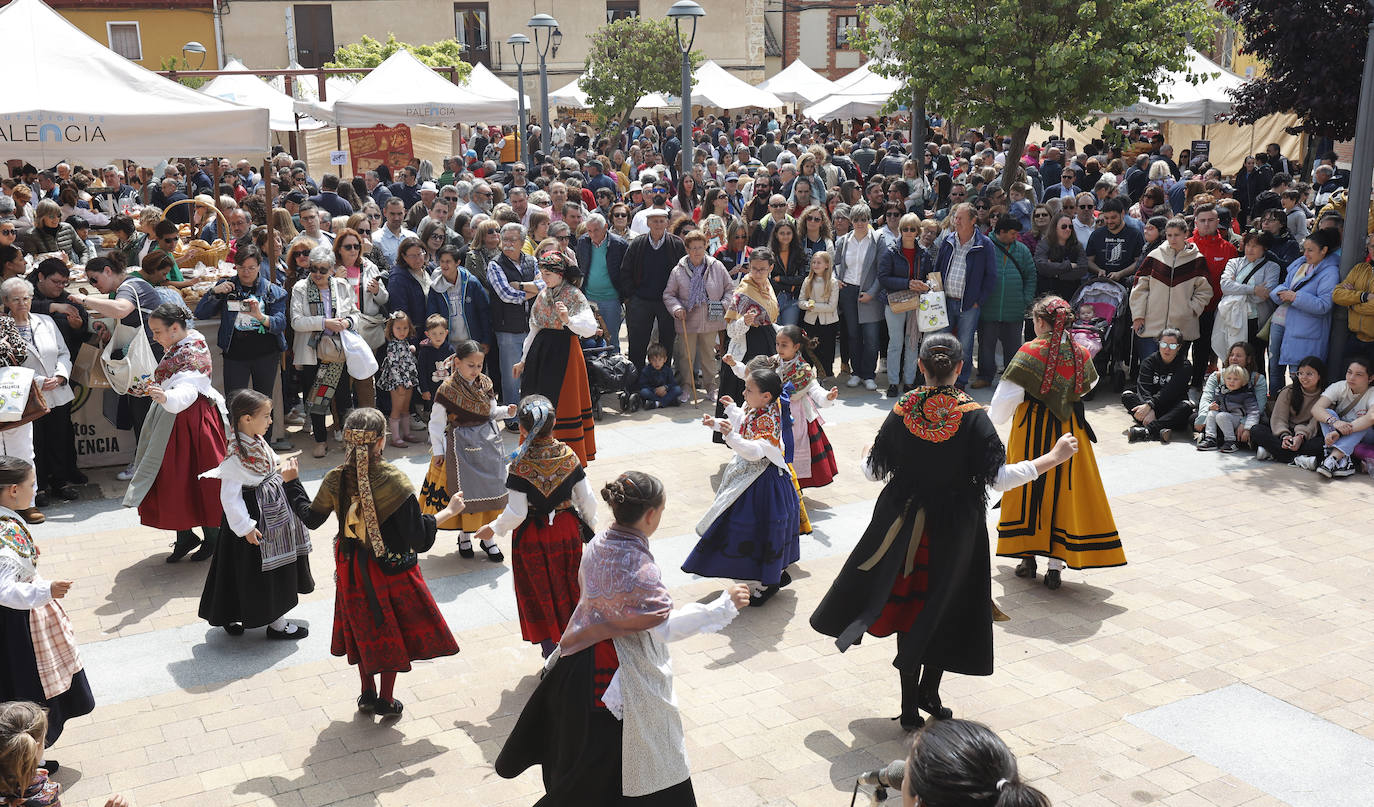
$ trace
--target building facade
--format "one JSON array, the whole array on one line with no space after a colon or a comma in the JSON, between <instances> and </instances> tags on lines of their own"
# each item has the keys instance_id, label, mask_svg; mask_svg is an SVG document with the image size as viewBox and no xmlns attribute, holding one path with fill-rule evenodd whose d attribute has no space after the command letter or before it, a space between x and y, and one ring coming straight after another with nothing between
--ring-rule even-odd
<instances>
[{"instance_id":1,"label":"building facade","mask_svg":"<svg viewBox=\"0 0 1374 807\"><path fill-rule=\"evenodd\" d=\"M231 0L222 17L225 52L253 68L285 68L292 59L304 67L318 67L331 59L334 49L369 35L384 40L390 32L400 41L419 44L454 38L464 45L466 61L484 64L513 86L517 68L506 38L515 33L534 34L525 24L537 12L553 15L559 23L558 35L547 59L551 90L582 73L591 33L612 19L636 14L664 17L673 0L495 0L479 2L457 2L436 0L346 0L330 3L298 3L281 0ZM698 26L695 48L739 77L756 84L765 77L764 0L698 0L706 11ZM538 57L532 45L527 51L525 66L526 76L537 75ZM537 92L534 86L527 84L527 92Z\"/></svg>"},{"instance_id":2,"label":"building facade","mask_svg":"<svg viewBox=\"0 0 1374 807\"><path fill-rule=\"evenodd\" d=\"M217 69L221 64L215 22L216 0L43 0L76 27L98 42L143 67L153 70L161 70L170 58L178 69ZM200 43L205 49L203 65L200 53L183 53L183 46L190 42Z\"/></svg>"},{"instance_id":3,"label":"building facade","mask_svg":"<svg viewBox=\"0 0 1374 807\"><path fill-rule=\"evenodd\" d=\"M781 54L779 70L798 59L824 77L834 80L860 66L865 59L850 38L850 33L858 30L862 22L862 8L875 5L873 0L770 0L765 13L770 36L779 43Z\"/></svg>"}]
</instances>

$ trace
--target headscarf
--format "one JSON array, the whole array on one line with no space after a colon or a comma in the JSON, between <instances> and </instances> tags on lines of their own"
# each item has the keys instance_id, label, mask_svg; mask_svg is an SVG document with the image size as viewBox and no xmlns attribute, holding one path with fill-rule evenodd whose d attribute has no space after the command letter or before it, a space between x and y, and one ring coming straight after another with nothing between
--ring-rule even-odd
<instances>
[{"instance_id":1,"label":"headscarf","mask_svg":"<svg viewBox=\"0 0 1374 807\"><path fill-rule=\"evenodd\" d=\"M544 427L555 417L555 410L551 402L546 398L539 397L526 402L520 408L518 415L523 422L528 415L533 421L532 426L528 427L524 439L517 448L508 458L509 462L514 463L523 457L528 451L539 435L544 431Z\"/></svg>"},{"instance_id":2,"label":"headscarf","mask_svg":"<svg viewBox=\"0 0 1374 807\"><path fill-rule=\"evenodd\" d=\"M344 436L347 454L345 464L354 468L359 488L358 501L349 506L347 516L347 530L356 534L357 508L361 503L361 519L367 543L376 557L384 557L387 553L381 534L379 521L370 480L371 447L384 435L368 429L345 429Z\"/></svg>"},{"instance_id":3,"label":"headscarf","mask_svg":"<svg viewBox=\"0 0 1374 807\"><path fill-rule=\"evenodd\" d=\"M1060 297L1049 301L1046 305L1047 313L1052 317L1052 331L1047 337L1047 348L1045 354L1045 371L1039 391L1042 396L1050 391L1056 375L1072 367L1073 392L1077 396L1083 395L1087 389L1082 357L1068 338L1067 328L1072 319L1072 310L1068 303ZM1068 362L1066 366L1061 369L1060 365Z\"/></svg>"},{"instance_id":4,"label":"headscarf","mask_svg":"<svg viewBox=\"0 0 1374 807\"><path fill-rule=\"evenodd\" d=\"M564 277L566 282L575 284L581 277L581 271L575 262L570 262L561 250L550 250L539 256L537 262L540 270L556 273Z\"/></svg>"}]
</instances>

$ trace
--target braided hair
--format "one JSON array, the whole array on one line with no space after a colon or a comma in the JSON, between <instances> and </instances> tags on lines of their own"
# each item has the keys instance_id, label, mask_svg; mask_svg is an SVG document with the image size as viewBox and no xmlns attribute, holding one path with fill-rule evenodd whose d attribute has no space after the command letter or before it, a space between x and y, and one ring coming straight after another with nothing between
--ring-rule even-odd
<instances>
[{"instance_id":1,"label":"braided hair","mask_svg":"<svg viewBox=\"0 0 1374 807\"><path fill-rule=\"evenodd\" d=\"M602 497L609 505L617 523L628 526L639 522L649 510L663 507L665 500L665 492L662 482L652 475L638 471L626 471L613 480L604 485L601 492Z\"/></svg>"}]
</instances>

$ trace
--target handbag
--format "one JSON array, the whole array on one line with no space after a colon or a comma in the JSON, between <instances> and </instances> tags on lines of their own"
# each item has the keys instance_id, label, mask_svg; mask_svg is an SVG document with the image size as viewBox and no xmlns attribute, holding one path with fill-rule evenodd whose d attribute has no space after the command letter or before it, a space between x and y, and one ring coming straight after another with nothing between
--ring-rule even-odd
<instances>
[{"instance_id":1,"label":"handbag","mask_svg":"<svg viewBox=\"0 0 1374 807\"><path fill-rule=\"evenodd\" d=\"M154 355L144 327L142 307L138 307L139 325L135 328L116 323L114 334L103 350L100 357L102 369L112 389L120 395L135 394L150 381L158 363ZM115 358L114 352L121 347L124 351L120 358ZM130 334L127 340L120 339L122 334Z\"/></svg>"},{"instance_id":2,"label":"handbag","mask_svg":"<svg viewBox=\"0 0 1374 807\"><path fill-rule=\"evenodd\" d=\"M322 333L315 346L317 361L321 364L328 364L344 362L347 358L341 338L338 334Z\"/></svg>"},{"instance_id":3,"label":"handbag","mask_svg":"<svg viewBox=\"0 0 1374 807\"><path fill-rule=\"evenodd\" d=\"M915 310L921 307L921 294L909 289L888 292L887 298L889 306L894 313L903 313Z\"/></svg>"},{"instance_id":4,"label":"handbag","mask_svg":"<svg viewBox=\"0 0 1374 807\"><path fill-rule=\"evenodd\" d=\"M723 321L725 317L725 305L724 301L707 301L706 306L706 320L710 322L716 322Z\"/></svg>"},{"instance_id":5,"label":"handbag","mask_svg":"<svg viewBox=\"0 0 1374 807\"><path fill-rule=\"evenodd\" d=\"M17 428L44 416L50 411L45 399L34 379L34 371L26 367L7 366L0 368L0 431L6 431Z\"/></svg>"}]
</instances>

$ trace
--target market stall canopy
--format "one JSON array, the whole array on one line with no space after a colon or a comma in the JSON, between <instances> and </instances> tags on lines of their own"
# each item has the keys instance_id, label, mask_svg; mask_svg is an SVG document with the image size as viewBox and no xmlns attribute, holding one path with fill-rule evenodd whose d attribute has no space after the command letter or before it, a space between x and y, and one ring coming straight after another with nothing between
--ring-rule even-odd
<instances>
[{"instance_id":1,"label":"market stall canopy","mask_svg":"<svg viewBox=\"0 0 1374 807\"><path fill-rule=\"evenodd\" d=\"M292 97L299 100L319 101L318 81L316 77L306 75L295 77L292 83ZM325 90L328 98L339 98L351 91L357 83L357 79L339 75L328 75L325 82ZM274 76L271 81L273 88L285 94L285 76ZM293 58L288 65L288 69L299 70L305 69Z\"/></svg>"},{"instance_id":2,"label":"market stall canopy","mask_svg":"<svg viewBox=\"0 0 1374 807\"><path fill-rule=\"evenodd\" d=\"M518 103L518 92L495 75L485 65L478 63L473 66L463 87L480 96L509 102L512 106ZM526 109L530 109L530 100L527 94L525 100ZM484 121L480 122L496 123L496 121Z\"/></svg>"},{"instance_id":3,"label":"market stall canopy","mask_svg":"<svg viewBox=\"0 0 1374 807\"><path fill-rule=\"evenodd\" d=\"M368 128L376 125L419 124L435 126L451 126L460 122L480 121L500 125L514 125L516 118L515 92L506 100L481 96L466 86L455 85L421 62L406 49L396 52L362 79L346 94L323 101L298 100L294 102L296 111L344 128Z\"/></svg>"},{"instance_id":4,"label":"market stall canopy","mask_svg":"<svg viewBox=\"0 0 1374 807\"><path fill-rule=\"evenodd\" d=\"M817 73L799 59L794 61L781 71L758 85L758 89L770 92L785 102L800 104L809 104L814 103L836 92L835 84Z\"/></svg>"},{"instance_id":5,"label":"market stall canopy","mask_svg":"<svg viewBox=\"0 0 1374 807\"><path fill-rule=\"evenodd\" d=\"M213 97L225 99L245 106L266 108L270 113L269 124L272 131L310 130L324 127L324 123L307 116L301 116L298 124L292 98L255 75L240 60L232 59L223 67L224 71L236 71L237 75L218 76L200 88L200 92Z\"/></svg>"},{"instance_id":6,"label":"market stall canopy","mask_svg":"<svg viewBox=\"0 0 1374 807\"><path fill-rule=\"evenodd\" d=\"M772 93L750 84L730 74L713 61L706 61L698 67L693 76L692 104L725 109L750 108L780 108L784 105L782 100Z\"/></svg>"},{"instance_id":7,"label":"market stall canopy","mask_svg":"<svg viewBox=\"0 0 1374 807\"><path fill-rule=\"evenodd\" d=\"M586 94L580 87L581 75L577 79L550 93L549 99L551 104L561 107L577 109L586 109L590 107ZM680 107L680 100L675 96L667 96L657 93L650 93L641 97L636 104L633 111L649 111L659 109L674 109Z\"/></svg>"},{"instance_id":8,"label":"market stall canopy","mask_svg":"<svg viewBox=\"0 0 1374 807\"><path fill-rule=\"evenodd\" d=\"M817 120L829 120L859 118L880 114L891 98L900 88L901 84L899 80L878 75L871 70L872 62L867 62L834 82L835 91L831 94L801 111L804 117Z\"/></svg>"},{"instance_id":9,"label":"market stall canopy","mask_svg":"<svg viewBox=\"0 0 1374 807\"><path fill-rule=\"evenodd\" d=\"M834 81L834 93L844 92L854 94L867 95L886 94L890 96L901 88L902 82L898 79L881 76L872 70L874 62L870 61Z\"/></svg>"},{"instance_id":10,"label":"market stall canopy","mask_svg":"<svg viewBox=\"0 0 1374 807\"><path fill-rule=\"evenodd\" d=\"M269 150L268 109L249 107L206 95L134 64L86 35L39 0L15 0L0 11L0 27L7 39L5 91L0 97L0 159L19 158L45 167L65 159L90 163L124 159L153 162L175 155L261 156Z\"/></svg>"},{"instance_id":11,"label":"market stall canopy","mask_svg":"<svg viewBox=\"0 0 1374 807\"><path fill-rule=\"evenodd\" d=\"M1142 97L1137 103L1111 113L1110 117L1140 118L1184 124L1209 125L1217 122L1217 116L1232 112L1231 90L1245 84L1245 79L1224 69L1189 46L1187 69L1166 75L1158 82L1160 94L1167 100L1156 103ZM1209 76L1197 84L1190 83L1186 77L1189 73Z\"/></svg>"}]
</instances>

